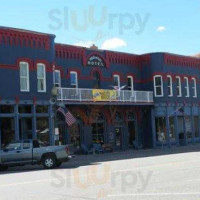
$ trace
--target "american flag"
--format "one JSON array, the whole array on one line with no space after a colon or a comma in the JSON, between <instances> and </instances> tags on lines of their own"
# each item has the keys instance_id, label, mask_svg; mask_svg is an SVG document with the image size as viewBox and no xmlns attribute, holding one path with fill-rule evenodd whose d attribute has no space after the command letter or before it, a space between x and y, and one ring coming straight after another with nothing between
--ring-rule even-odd
<instances>
[{"instance_id":1,"label":"american flag","mask_svg":"<svg viewBox=\"0 0 200 200\"><path fill-rule=\"evenodd\" d=\"M66 122L68 125L69 126L70 126L76 122L76 119L69 110L68 110L65 116L66 120Z\"/></svg>"},{"instance_id":2,"label":"american flag","mask_svg":"<svg viewBox=\"0 0 200 200\"><path fill-rule=\"evenodd\" d=\"M60 107L56 110L62 113L65 117L65 120L68 125L69 126L70 126L76 122L76 119L68 109L67 113L65 113L65 110L61 107Z\"/></svg>"},{"instance_id":3,"label":"american flag","mask_svg":"<svg viewBox=\"0 0 200 200\"><path fill-rule=\"evenodd\" d=\"M185 115L184 108L182 107L177 108L172 114L168 115L168 117L170 117L176 114L182 114L184 116Z\"/></svg>"}]
</instances>

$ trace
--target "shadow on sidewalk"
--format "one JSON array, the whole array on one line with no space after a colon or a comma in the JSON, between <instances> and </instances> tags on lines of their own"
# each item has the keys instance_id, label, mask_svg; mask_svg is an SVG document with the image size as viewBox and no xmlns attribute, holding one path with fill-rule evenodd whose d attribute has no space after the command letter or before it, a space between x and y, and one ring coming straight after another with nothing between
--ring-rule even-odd
<instances>
[{"instance_id":1,"label":"shadow on sidewalk","mask_svg":"<svg viewBox=\"0 0 200 200\"><path fill-rule=\"evenodd\" d=\"M151 149L133 150L121 151L117 152L91 155L76 155L71 159L67 162L62 164L61 167L55 169L55 170L60 169L74 169L83 166L95 165L99 165L102 162L112 161L123 160L138 158L151 157L167 155L185 153L200 152L200 145L198 144L194 144L196 145L192 145L177 147L173 147L169 148L165 147L164 149ZM30 166L15 167L11 167L5 172L0 172L0 175L6 174L19 173L31 172L35 171L44 170L42 166L43 165L33 165L35 166L28 165Z\"/></svg>"}]
</instances>

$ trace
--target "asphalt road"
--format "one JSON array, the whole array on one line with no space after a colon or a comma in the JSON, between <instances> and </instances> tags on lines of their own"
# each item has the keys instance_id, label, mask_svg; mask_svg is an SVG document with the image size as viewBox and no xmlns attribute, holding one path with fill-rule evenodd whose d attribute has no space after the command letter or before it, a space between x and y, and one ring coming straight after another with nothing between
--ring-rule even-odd
<instances>
[{"instance_id":1,"label":"asphalt road","mask_svg":"<svg viewBox=\"0 0 200 200\"><path fill-rule=\"evenodd\" d=\"M192 147L176 148L169 150L168 149L132 151L95 155L79 156L62 165L59 169L49 170L45 170L40 166L31 166L12 168L7 172L0 174L0 200L58 200L72 200L91 200L95 199L122 200L130 199L139 200L173 200L177 199L186 200L200 199L200 146L194 146Z\"/></svg>"}]
</instances>

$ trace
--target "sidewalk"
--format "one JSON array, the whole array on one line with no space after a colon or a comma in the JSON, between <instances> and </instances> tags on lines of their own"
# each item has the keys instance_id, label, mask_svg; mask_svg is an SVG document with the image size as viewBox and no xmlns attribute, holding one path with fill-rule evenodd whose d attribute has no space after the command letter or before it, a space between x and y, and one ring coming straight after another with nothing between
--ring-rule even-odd
<instances>
[{"instance_id":1,"label":"sidewalk","mask_svg":"<svg viewBox=\"0 0 200 200\"><path fill-rule=\"evenodd\" d=\"M180 146L173 146L169 148L168 147L162 148L148 149L134 150L130 149L130 150L114 152L110 153L99 154L79 155L74 155L76 156L69 161L72 163L74 163L82 165L83 164L96 162L107 161L118 160L125 159L129 159L155 156L159 156L173 154L186 153L191 152L195 152L200 151L200 144L194 144L196 145Z\"/></svg>"}]
</instances>

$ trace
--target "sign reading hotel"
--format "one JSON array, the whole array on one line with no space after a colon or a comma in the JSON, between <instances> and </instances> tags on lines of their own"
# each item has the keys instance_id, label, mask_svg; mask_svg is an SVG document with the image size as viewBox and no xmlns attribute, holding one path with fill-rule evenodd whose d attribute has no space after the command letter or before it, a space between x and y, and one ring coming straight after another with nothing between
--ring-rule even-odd
<instances>
[{"instance_id":1,"label":"sign reading hotel","mask_svg":"<svg viewBox=\"0 0 200 200\"><path fill-rule=\"evenodd\" d=\"M91 55L93 56L89 57L88 61L87 59L87 64L88 66L97 67L105 67L105 64L102 58L96 55Z\"/></svg>"},{"instance_id":2,"label":"sign reading hotel","mask_svg":"<svg viewBox=\"0 0 200 200\"><path fill-rule=\"evenodd\" d=\"M117 97L116 92L115 90L107 90L97 89L93 89L92 91L93 97L93 101L107 101L116 100Z\"/></svg>"}]
</instances>

